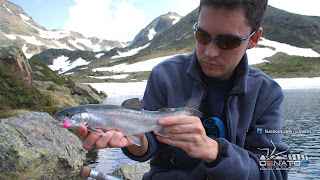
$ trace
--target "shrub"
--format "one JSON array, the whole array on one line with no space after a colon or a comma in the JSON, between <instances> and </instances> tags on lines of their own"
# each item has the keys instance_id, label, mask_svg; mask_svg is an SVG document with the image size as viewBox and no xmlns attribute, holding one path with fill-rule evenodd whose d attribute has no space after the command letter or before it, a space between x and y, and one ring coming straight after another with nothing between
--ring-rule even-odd
<instances>
[{"instance_id":1,"label":"shrub","mask_svg":"<svg viewBox=\"0 0 320 180\"><path fill-rule=\"evenodd\" d=\"M0 104L0 111L4 111L14 109L26 109L43 112L47 112L52 115L56 113L60 109L54 105L52 99L41 92L36 88L31 86L27 86L14 71L10 68L0 65Z\"/></svg>"}]
</instances>

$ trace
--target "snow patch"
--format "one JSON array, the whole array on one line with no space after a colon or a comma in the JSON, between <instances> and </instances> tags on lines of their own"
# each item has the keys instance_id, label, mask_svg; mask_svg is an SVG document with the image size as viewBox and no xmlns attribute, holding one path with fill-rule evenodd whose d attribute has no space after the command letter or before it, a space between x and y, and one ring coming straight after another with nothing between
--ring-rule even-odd
<instances>
[{"instance_id":1,"label":"snow patch","mask_svg":"<svg viewBox=\"0 0 320 180\"><path fill-rule=\"evenodd\" d=\"M100 57L104 55L104 53L98 53L100 54L96 54L95 57L99 59Z\"/></svg>"},{"instance_id":2,"label":"snow patch","mask_svg":"<svg viewBox=\"0 0 320 180\"><path fill-rule=\"evenodd\" d=\"M274 55L276 52L269 48L254 48L247 50L248 61L249 65L259 64L260 63L267 62L269 61L265 60L266 57L270 57Z\"/></svg>"},{"instance_id":3,"label":"snow patch","mask_svg":"<svg viewBox=\"0 0 320 180\"><path fill-rule=\"evenodd\" d=\"M101 45L97 44L98 45L92 45L94 44L90 41L92 40L84 39L78 39L74 40L69 40L69 41L72 45L78 49L83 50L85 50L85 48L78 44L82 44L87 47L92 48L94 52L97 52L101 51Z\"/></svg>"},{"instance_id":4,"label":"snow patch","mask_svg":"<svg viewBox=\"0 0 320 180\"><path fill-rule=\"evenodd\" d=\"M121 46L124 48L130 45L131 43L124 42L120 42Z\"/></svg>"},{"instance_id":5,"label":"snow patch","mask_svg":"<svg viewBox=\"0 0 320 180\"><path fill-rule=\"evenodd\" d=\"M3 4L3 8L4 6L5 8L8 12L12 13L12 11Z\"/></svg>"},{"instance_id":6,"label":"snow patch","mask_svg":"<svg viewBox=\"0 0 320 180\"><path fill-rule=\"evenodd\" d=\"M22 19L28 21L30 20L30 17L27 16L22 14L19 14Z\"/></svg>"},{"instance_id":7,"label":"snow patch","mask_svg":"<svg viewBox=\"0 0 320 180\"><path fill-rule=\"evenodd\" d=\"M154 28L153 28L149 30L149 34L148 35L149 41L153 39L157 32L156 32Z\"/></svg>"},{"instance_id":8,"label":"snow patch","mask_svg":"<svg viewBox=\"0 0 320 180\"><path fill-rule=\"evenodd\" d=\"M35 28L39 31L40 37L48 39L61 39L66 37L71 36L71 32L70 31L62 30L46 31L39 29L33 26L33 28Z\"/></svg>"},{"instance_id":9,"label":"snow patch","mask_svg":"<svg viewBox=\"0 0 320 180\"><path fill-rule=\"evenodd\" d=\"M5 37L6 35L9 39L14 40L16 39L16 36L14 35L9 34L5 34Z\"/></svg>"},{"instance_id":10,"label":"snow patch","mask_svg":"<svg viewBox=\"0 0 320 180\"><path fill-rule=\"evenodd\" d=\"M128 74L122 74L120 75L106 76L94 77L96 76L87 76L91 78L102 79L124 79L128 77L130 75Z\"/></svg>"},{"instance_id":11,"label":"snow patch","mask_svg":"<svg viewBox=\"0 0 320 180\"><path fill-rule=\"evenodd\" d=\"M276 49L275 52L283 52L289 55L299 56L310 57L320 57L320 54L314 51L310 48L302 48L293 46L283 43L278 43L280 42L273 41L263 38L262 37L260 42L259 40L259 44L266 46L274 47Z\"/></svg>"},{"instance_id":12,"label":"snow patch","mask_svg":"<svg viewBox=\"0 0 320 180\"><path fill-rule=\"evenodd\" d=\"M262 63L268 61L264 58L270 57L274 55L278 52L282 52L287 54L290 55L300 56L309 57L320 57L320 54L316 52L309 48L303 48L292 46L287 44L269 40L264 38L262 38L259 42L260 45L263 45L268 47L261 48L257 47L252 49L247 50L247 54L249 59L249 63L250 65ZM274 48L276 50L271 49L270 47Z\"/></svg>"},{"instance_id":13,"label":"snow patch","mask_svg":"<svg viewBox=\"0 0 320 180\"><path fill-rule=\"evenodd\" d=\"M69 40L70 44L71 44L78 49L82 50L83 51L84 51L84 47L82 47L77 44L78 42L75 40Z\"/></svg>"},{"instance_id":14,"label":"snow patch","mask_svg":"<svg viewBox=\"0 0 320 180\"><path fill-rule=\"evenodd\" d=\"M56 59L53 60L53 65L49 65L49 68L53 70L54 71L58 71L59 74L62 74L66 72L79 66L87 65L91 62L89 62L81 58L78 59L72 63L70 63L70 61L68 57L64 56L61 56Z\"/></svg>"},{"instance_id":15,"label":"snow patch","mask_svg":"<svg viewBox=\"0 0 320 180\"><path fill-rule=\"evenodd\" d=\"M35 36L30 36L16 35L19 37L25 40L27 43L36 45L41 46L42 45L46 45L41 42L42 41L37 40Z\"/></svg>"},{"instance_id":16,"label":"snow patch","mask_svg":"<svg viewBox=\"0 0 320 180\"><path fill-rule=\"evenodd\" d=\"M168 18L173 19L174 19L173 23L172 24L174 25L179 22L181 18L176 16L173 16L173 15Z\"/></svg>"},{"instance_id":17,"label":"snow patch","mask_svg":"<svg viewBox=\"0 0 320 180\"><path fill-rule=\"evenodd\" d=\"M54 43L61 49L74 50L65 44L58 42L60 41L52 40L53 44Z\"/></svg>"},{"instance_id":18,"label":"snow patch","mask_svg":"<svg viewBox=\"0 0 320 180\"><path fill-rule=\"evenodd\" d=\"M118 51L118 54L120 54L112 57L110 58L113 59L119 58L132 56L136 54L140 51L146 48L151 44L149 43L144 46L133 49L127 52L123 52L123 53Z\"/></svg>"},{"instance_id":19,"label":"snow patch","mask_svg":"<svg viewBox=\"0 0 320 180\"><path fill-rule=\"evenodd\" d=\"M92 48L94 52L98 52L101 51L101 45L98 44L94 45L91 40L87 39L76 39L76 41L83 44L88 47Z\"/></svg>"},{"instance_id":20,"label":"snow patch","mask_svg":"<svg viewBox=\"0 0 320 180\"><path fill-rule=\"evenodd\" d=\"M98 68L92 70L93 72L100 71L106 71L119 73L120 72L136 72L151 71L154 66L155 66L166 59L168 59L176 55L171 55L173 56L168 56L156 58L140 62L132 64L121 64L114 66L110 67L106 67Z\"/></svg>"},{"instance_id":21,"label":"snow patch","mask_svg":"<svg viewBox=\"0 0 320 180\"><path fill-rule=\"evenodd\" d=\"M320 88L320 77L315 77L317 78L283 78L275 79L275 80L282 88L283 89L311 89Z\"/></svg>"},{"instance_id":22,"label":"snow patch","mask_svg":"<svg viewBox=\"0 0 320 180\"><path fill-rule=\"evenodd\" d=\"M24 53L28 60L29 59L34 55L32 54L27 53L27 45L25 44L22 48L23 53Z\"/></svg>"}]
</instances>

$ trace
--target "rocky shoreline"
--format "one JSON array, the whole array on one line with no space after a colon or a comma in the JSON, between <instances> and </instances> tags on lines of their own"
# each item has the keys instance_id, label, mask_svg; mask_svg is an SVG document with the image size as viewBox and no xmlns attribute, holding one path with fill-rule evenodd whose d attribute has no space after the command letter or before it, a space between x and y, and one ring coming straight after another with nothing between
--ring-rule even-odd
<instances>
[{"instance_id":1,"label":"rocky shoreline","mask_svg":"<svg viewBox=\"0 0 320 180\"><path fill-rule=\"evenodd\" d=\"M13 179L80 179L79 174L81 167L85 164L87 151L83 150L81 140L75 135L66 129L58 127L51 122L56 120L47 113L35 112L32 113L19 115L15 117L0 119L0 179L6 180ZM117 168L111 173L109 175L123 179L127 179L138 180L142 178L143 174L150 170L150 166L149 162L142 163L138 162L129 163Z\"/></svg>"},{"instance_id":2,"label":"rocky shoreline","mask_svg":"<svg viewBox=\"0 0 320 180\"><path fill-rule=\"evenodd\" d=\"M55 121L52 116L58 111L63 108L84 104L99 104L106 95L98 92L90 86L75 82L59 75L53 71L46 65L40 62L27 59L20 48L13 47L0 48L0 80L1 84L0 105L0 179L73 179L79 176L78 174L86 159L86 152L82 147L82 142L78 137L66 129L60 128L50 122Z\"/></svg>"},{"instance_id":3,"label":"rocky shoreline","mask_svg":"<svg viewBox=\"0 0 320 180\"><path fill-rule=\"evenodd\" d=\"M37 179L71 179L76 177L86 158L86 152L82 147L82 143L78 137L70 132L66 129L56 127L52 122L52 121L56 120L46 113L35 112L28 114L24 114L14 117L4 119L0 119L0 179L28 179L32 178Z\"/></svg>"}]
</instances>

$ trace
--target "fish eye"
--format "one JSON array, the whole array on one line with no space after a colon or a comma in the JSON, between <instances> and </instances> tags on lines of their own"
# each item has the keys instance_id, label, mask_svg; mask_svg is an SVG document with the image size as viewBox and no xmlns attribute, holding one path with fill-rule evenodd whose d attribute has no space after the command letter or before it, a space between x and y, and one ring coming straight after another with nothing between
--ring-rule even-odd
<instances>
[{"instance_id":1,"label":"fish eye","mask_svg":"<svg viewBox=\"0 0 320 180\"><path fill-rule=\"evenodd\" d=\"M72 116L70 115L72 114L68 113L67 112L66 117L70 118Z\"/></svg>"}]
</instances>

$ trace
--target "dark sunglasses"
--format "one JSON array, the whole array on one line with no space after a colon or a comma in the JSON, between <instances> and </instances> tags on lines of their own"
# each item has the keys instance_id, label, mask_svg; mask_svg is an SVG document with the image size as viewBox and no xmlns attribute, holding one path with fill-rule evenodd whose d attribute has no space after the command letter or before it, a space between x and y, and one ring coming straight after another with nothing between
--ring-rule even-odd
<instances>
[{"instance_id":1,"label":"dark sunglasses","mask_svg":"<svg viewBox=\"0 0 320 180\"><path fill-rule=\"evenodd\" d=\"M241 38L235 36L229 35L218 35L216 39L212 39L209 33L197 27L198 23L198 22L193 26L193 30L195 34L196 39L200 44L205 45L209 44L210 41L212 41L216 42L218 47L223 50L230 50L239 47L241 43L241 41L248 39L254 35L255 33L255 31L247 37Z\"/></svg>"}]
</instances>

